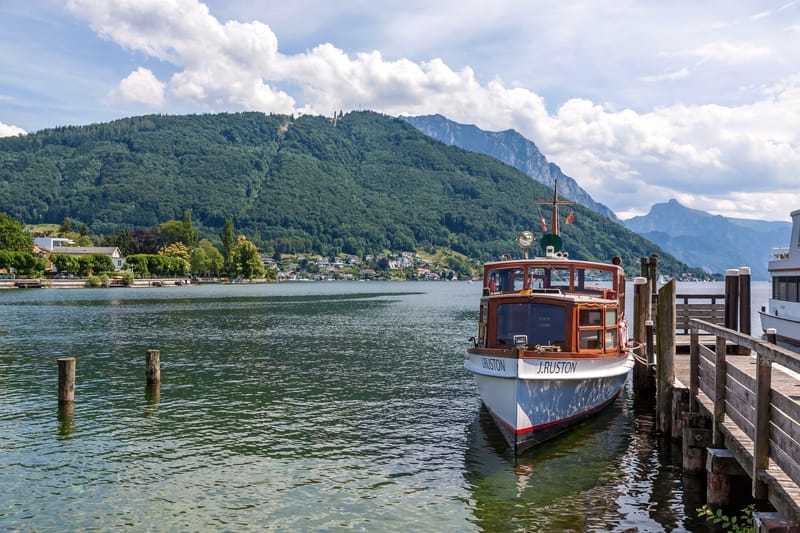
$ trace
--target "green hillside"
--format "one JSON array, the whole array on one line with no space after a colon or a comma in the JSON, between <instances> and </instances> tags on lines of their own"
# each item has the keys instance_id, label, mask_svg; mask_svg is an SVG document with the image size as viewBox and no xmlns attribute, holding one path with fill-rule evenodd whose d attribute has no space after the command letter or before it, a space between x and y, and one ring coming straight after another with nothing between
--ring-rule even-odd
<instances>
[{"instance_id":1,"label":"green hillside","mask_svg":"<svg viewBox=\"0 0 800 533\"><path fill-rule=\"evenodd\" d=\"M532 229L541 237L540 218L550 219L548 208L537 205L535 201L552 199L552 192L526 175L491 158L436 142L401 120L371 112L353 112L336 119L308 116L296 118L251 112L238 114L133 117L105 124L51 129L20 137L0 138L0 211L26 224L59 223L66 218L87 226L94 235L111 235L123 229L150 228L190 212L202 235L219 235L226 217L232 219L238 232L245 233L265 252L363 253L445 247L479 260L493 259L506 252L518 254L513 238L522 229ZM630 272L638 272L639 258L659 252L662 273L686 272L687 267L622 226L579 206L574 206L577 224L562 226L562 234L571 257L604 260L619 254Z\"/></svg>"}]
</instances>

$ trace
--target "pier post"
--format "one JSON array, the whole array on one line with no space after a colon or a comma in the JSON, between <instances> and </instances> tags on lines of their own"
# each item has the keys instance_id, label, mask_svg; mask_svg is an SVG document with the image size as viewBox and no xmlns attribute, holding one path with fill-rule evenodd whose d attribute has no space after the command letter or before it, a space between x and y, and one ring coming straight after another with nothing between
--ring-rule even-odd
<instances>
[{"instance_id":1,"label":"pier post","mask_svg":"<svg viewBox=\"0 0 800 533\"><path fill-rule=\"evenodd\" d=\"M732 494L736 493L732 486L740 487L741 482L746 480L746 474L735 458L732 452L726 449L710 448L707 452L707 502L710 507L717 508L730 505Z\"/></svg>"},{"instance_id":2,"label":"pier post","mask_svg":"<svg viewBox=\"0 0 800 533\"><path fill-rule=\"evenodd\" d=\"M148 349L146 352L145 365L147 384L155 384L160 382L160 350L154 349Z\"/></svg>"},{"instance_id":3,"label":"pier post","mask_svg":"<svg viewBox=\"0 0 800 533\"><path fill-rule=\"evenodd\" d=\"M65 404L74 402L74 395L76 368L76 358L72 357L58 358L58 398L59 404Z\"/></svg>"},{"instance_id":4,"label":"pier post","mask_svg":"<svg viewBox=\"0 0 800 533\"><path fill-rule=\"evenodd\" d=\"M767 470L769 466L769 441L770 419L771 389L771 377L772 363L767 355L757 353L756 380L756 398L754 432L753 469L751 473L752 483L752 496L756 499L766 499L768 495L768 486L759 479L759 471Z\"/></svg>"},{"instance_id":5,"label":"pier post","mask_svg":"<svg viewBox=\"0 0 800 533\"><path fill-rule=\"evenodd\" d=\"M739 332L751 336L751 271L749 267L739 267L738 283L739 305Z\"/></svg>"},{"instance_id":6,"label":"pier post","mask_svg":"<svg viewBox=\"0 0 800 533\"><path fill-rule=\"evenodd\" d=\"M739 271L736 269L728 269L725 273L725 300L724 327L735 331L738 330L738 322L739 300L738 295L739 279L738 281Z\"/></svg>"},{"instance_id":7,"label":"pier post","mask_svg":"<svg viewBox=\"0 0 800 533\"><path fill-rule=\"evenodd\" d=\"M650 361L646 346L647 322L649 321L651 297L648 282L645 277L635 277L634 282L634 301L633 334L638 357L636 358L633 373L633 381L634 389L637 393L644 394L652 392L654 388L652 376L650 372Z\"/></svg>"},{"instance_id":8,"label":"pier post","mask_svg":"<svg viewBox=\"0 0 800 533\"><path fill-rule=\"evenodd\" d=\"M675 381L674 368L675 338L676 321L675 302L676 283L674 277L659 290L656 329L657 348L656 353L657 363L656 367L657 399L657 430L663 435L671 435L671 423L672 389Z\"/></svg>"}]
</instances>

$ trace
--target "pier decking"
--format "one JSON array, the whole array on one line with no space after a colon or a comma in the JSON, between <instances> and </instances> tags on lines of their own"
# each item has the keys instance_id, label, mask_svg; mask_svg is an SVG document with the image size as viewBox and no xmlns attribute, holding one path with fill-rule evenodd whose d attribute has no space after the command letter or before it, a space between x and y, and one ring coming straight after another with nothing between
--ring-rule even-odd
<instances>
[{"instance_id":1,"label":"pier decking","mask_svg":"<svg viewBox=\"0 0 800 533\"><path fill-rule=\"evenodd\" d=\"M676 387L688 386L690 395L689 410L710 418L712 422L712 446L730 450L742 469L752 478L752 497L766 499L792 522L800 524L800 465L796 462L800 455L800 374L800 357L795 353L765 341L704 321L692 319L692 331L704 330L713 334L716 340L713 350L700 342L699 335L692 334L690 355L676 355L674 360ZM742 355L730 354L732 344L744 348L749 352Z\"/></svg>"},{"instance_id":2,"label":"pier decking","mask_svg":"<svg viewBox=\"0 0 800 533\"><path fill-rule=\"evenodd\" d=\"M720 482L721 476L748 476L753 500L767 500L780 514L782 527L800 526L800 355L774 344L774 338L764 340L750 336L749 268L745 280L732 281L725 295L675 296L675 281L668 282L654 295L650 281L636 285L634 337L640 345L633 385L643 392L652 386L654 366L658 427L662 433L682 442L684 472L708 472L708 502L718 487L725 484L730 491L730 482ZM645 328L645 315L654 319L655 327ZM715 503L729 497L714 494ZM763 527L757 531L772 531Z\"/></svg>"}]
</instances>

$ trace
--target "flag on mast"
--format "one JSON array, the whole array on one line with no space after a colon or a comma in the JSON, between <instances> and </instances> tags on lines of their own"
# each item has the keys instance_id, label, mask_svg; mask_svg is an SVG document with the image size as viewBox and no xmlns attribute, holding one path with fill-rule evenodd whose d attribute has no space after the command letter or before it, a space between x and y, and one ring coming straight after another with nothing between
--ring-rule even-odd
<instances>
[{"instance_id":1,"label":"flag on mast","mask_svg":"<svg viewBox=\"0 0 800 533\"><path fill-rule=\"evenodd\" d=\"M570 212L566 218L565 223L565 224L569 225L570 224L574 224L576 220L573 209L572 211L571 209Z\"/></svg>"},{"instance_id":2,"label":"flag on mast","mask_svg":"<svg viewBox=\"0 0 800 533\"><path fill-rule=\"evenodd\" d=\"M543 232L545 232L547 231L547 227L545 218L543 216L541 219L541 227Z\"/></svg>"}]
</instances>

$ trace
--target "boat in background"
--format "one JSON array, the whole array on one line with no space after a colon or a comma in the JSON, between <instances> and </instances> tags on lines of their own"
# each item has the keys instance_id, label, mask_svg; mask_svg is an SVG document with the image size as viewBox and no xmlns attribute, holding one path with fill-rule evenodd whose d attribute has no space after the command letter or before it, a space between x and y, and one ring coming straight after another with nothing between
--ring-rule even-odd
<instances>
[{"instance_id":1,"label":"boat in background","mask_svg":"<svg viewBox=\"0 0 800 533\"><path fill-rule=\"evenodd\" d=\"M567 202L557 200L557 182L552 203L551 233L542 238L543 257L527 258L534 241L533 233L524 230L516 239L524 251L524 259L510 259L484 264L483 294L480 300L478 334L474 337L465 366L474 375L482 401L506 440L517 454L563 432L612 403L622 389L634 362L624 318L625 302L625 275L618 257L607 263L573 260L561 251L562 241L558 233L558 206Z\"/></svg>"},{"instance_id":2,"label":"boat in background","mask_svg":"<svg viewBox=\"0 0 800 533\"><path fill-rule=\"evenodd\" d=\"M791 213L792 221L792 228L790 244L772 249L769 260L768 267L772 283L772 291L766 311L763 307L759 313L763 330L771 328L776 330L778 340L790 344L796 349L800 346L800 210L796 210Z\"/></svg>"}]
</instances>

